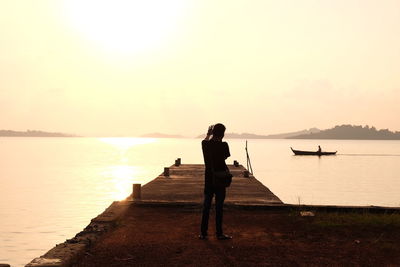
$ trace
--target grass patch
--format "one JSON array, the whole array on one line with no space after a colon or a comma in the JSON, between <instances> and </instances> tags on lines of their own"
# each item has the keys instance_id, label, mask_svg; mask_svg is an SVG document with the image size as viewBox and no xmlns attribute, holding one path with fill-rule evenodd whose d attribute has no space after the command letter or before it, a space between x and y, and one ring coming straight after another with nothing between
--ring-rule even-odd
<instances>
[{"instance_id":1,"label":"grass patch","mask_svg":"<svg viewBox=\"0 0 400 267\"><path fill-rule=\"evenodd\" d=\"M322 227L350 226L355 226L378 227L400 227L400 214L398 213L383 214L367 213L369 212L361 213L343 213L339 212L327 213L326 212L322 213L317 212L314 221L313 219L313 224Z\"/></svg>"}]
</instances>

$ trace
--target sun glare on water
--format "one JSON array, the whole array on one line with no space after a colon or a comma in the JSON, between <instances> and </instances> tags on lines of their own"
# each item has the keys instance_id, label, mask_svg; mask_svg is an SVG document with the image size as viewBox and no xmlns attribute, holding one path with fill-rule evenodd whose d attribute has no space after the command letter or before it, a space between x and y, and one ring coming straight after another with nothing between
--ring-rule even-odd
<instances>
[{"instance_id":1,"label":"sun glare on water","mask_svg":"<svg viewBox=\"0 0 400 267\"><path fill-rule=\"evenodd\" d=\"M67 0L63 8L68 21L77 30L81 33L82 37L111 52L125 54L129 54L141 52L160 46L166 43L168 38L179 28L180 19L183 15L186 9L186 5L187 1L181 0L148 0L144 1L132 0Z\"/></svg>"},{"instance_id":2,"label":"sun glare on water","mask_svg":"<svg viewBox=\"0 0 400 267\"><path fill-rule=\"evenodd\" d=\"M112 166L108 169L104 175L110 177L111 181L110 195L112 199L117 200L123 200L131 194L132 190L132 184L137 182L135 178L139 171L138 167L122 165L123 166Z\"/></svg>"},{"instance_id":3,"label":"sun glare on water","mask_svg":"<svg viewBox=\"0 0 400 267\"><path fill-rule=\"evenodd\" d=\"M132 183L140 183L140 179L138 178L143 170L137 166L128 165L128 160L126 157L126 152L130 149L136 146L156 142L156 139L148 138L99 138L100 141L109 145L113 147L118 153L120 158L119 160L120 164L110 166L105 169L101 175L105 178L111 198L114 200L120 200L124 199L131 194L132 190Z\"/></svg>"}]
</instances>

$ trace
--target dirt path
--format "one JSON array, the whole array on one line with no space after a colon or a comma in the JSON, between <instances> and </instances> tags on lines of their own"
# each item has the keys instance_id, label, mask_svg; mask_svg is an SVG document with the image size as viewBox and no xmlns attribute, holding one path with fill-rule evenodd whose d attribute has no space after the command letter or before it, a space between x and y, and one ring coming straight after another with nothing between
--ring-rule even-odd
<instances>
[{"instance_id":1,"label":"dirt path","mask_svg":"<svg viewBox=\"0 0 400 267\"><path fill-rule=\"evenodd\" d=\"M233 235L233 239L228 241L217 241L213 235L214 229L214 215L210 216L209 240L197 240L200 218L200 210L168 207L154 207L132 206L114 230L104 235L100 241L95 244L75 266L222 266L380 266L385 265L398 266L400 262L400 228L389 224L355 222L349 224L343 223L336 223L327 215L318 215L314 217L299 217L296 212L255 210L246 210L234 208L226 208L224 217L225 233Z\"/></svg>"}]
</instances>

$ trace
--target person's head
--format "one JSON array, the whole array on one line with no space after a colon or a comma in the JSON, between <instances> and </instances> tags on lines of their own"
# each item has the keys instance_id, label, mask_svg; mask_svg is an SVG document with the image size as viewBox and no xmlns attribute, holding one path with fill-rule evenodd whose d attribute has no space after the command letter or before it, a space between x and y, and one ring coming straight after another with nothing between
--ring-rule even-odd
<instances>
[{"instance_id":1,"label":"person's head","mask_svg":"<svg viewBox=\"0 0 400 267\"><path fill-rule=\"evenodd\" d=\"M226 129L224 125L220 123L218 123L214 125L213 130L213 137L222 139L224 136L224 134Z\"/></svg>"}]
</instances>

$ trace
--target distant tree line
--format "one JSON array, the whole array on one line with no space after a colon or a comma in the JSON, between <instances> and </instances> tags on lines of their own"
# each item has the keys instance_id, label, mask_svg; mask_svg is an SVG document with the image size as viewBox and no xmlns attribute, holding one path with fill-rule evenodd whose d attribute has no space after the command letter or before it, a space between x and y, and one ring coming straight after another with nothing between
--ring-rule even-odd
<instances>
[{"instance_id":1,"label":"distant tree line","mask_svg":"<svg viewBox=\"0 0 400 267\"><path fill-rule=\"evenodd\" d=\"M387 129L378 130L374 127L365 126L347 125L340 125L333 128L321 131L317 133L304 134L292 137L289 137L289 139L344 139L357 140L355 139L364 140L400 140L400 131L393 132Z\"/></svg>"}]
</instances>

